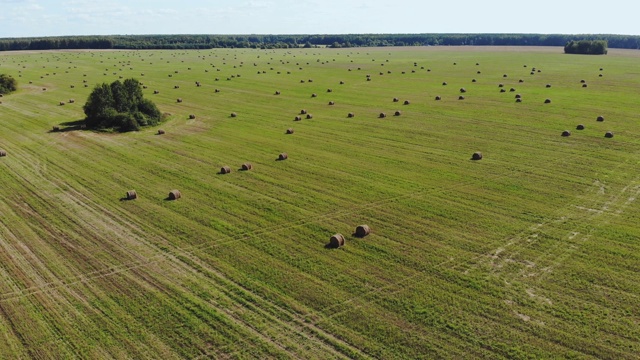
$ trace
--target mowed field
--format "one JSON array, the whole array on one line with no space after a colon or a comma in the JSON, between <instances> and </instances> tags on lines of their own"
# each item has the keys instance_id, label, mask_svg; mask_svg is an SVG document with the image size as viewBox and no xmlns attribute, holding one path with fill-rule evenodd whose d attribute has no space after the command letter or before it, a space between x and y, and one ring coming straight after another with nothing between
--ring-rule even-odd
<instances>
[{"instance_id":1,"label":"mowed field","mask_svg":"<svg viewBox=\"0 0 640 360\"><path fill-rule=\"evenodd\" d=\"M0 162L0 358L279 359L585 358L634 359L640 352L640 125L638 101L640 90L639 52L611 49L608 56L563 55L561 48L486 48L433 47L269 50L223 49L196 51L104 51L0 53L0 70L17 78L20 91L0 98L0 148L7 152ZM81 130L82 107L94 85L120 79L136 78L148 87L143 92L170 116L161 126L123 134ZM346 244L338 249L326 248L330 235L345 234ZM369 224L372 234L360 239L351 235L359 224ZM166 200L171 189L181 190L181 200ZM137 190L138 200L124 201L127 190ZM476 150L485 155L481 161L470 160ZM249 171L237 170L247 161L255 167ZM217 174L225 164L233 170L228 174ZM275 161L285 151L289 159Z\"/></svg>"}]
</instances>

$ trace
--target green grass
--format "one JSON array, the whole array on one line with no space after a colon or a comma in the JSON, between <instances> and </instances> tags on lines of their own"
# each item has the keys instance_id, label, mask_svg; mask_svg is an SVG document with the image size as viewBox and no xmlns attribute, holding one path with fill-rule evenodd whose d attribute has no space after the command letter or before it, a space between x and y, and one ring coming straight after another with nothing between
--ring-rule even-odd
<instances>
[{"instance_id":1,"label":"green grass","mask_svg":"<svg viewBox=\"0 0 640 360\"><path fill-rule=\"evenodd\" d=\"M0 358L387 358L602 358L633 359L640 350L640 278L639 178L640 131L636 108L640 74L635 72L638 52L612 49L608 56L570 56L555 48L484 48L435 47L339 49L75 52L0 53L0 71L18 78L20 91L0 99L0 145L9 155L0 159L0 334ZM171 116L160 126L133 133L113 134L79 130L74 127L84 116L81 108L94 85L120 78L135 77L147 86L144 94ZM338 250L325 248L331 234L344 233L347 244ZM361 240L350 236L358 224L370 224L373 234ZM171 189L179 189L184 197L176 202L164 200ZM293 121L302 108L314 115L312 120ZM136 201L120 200L132 188L139 194ZM237 171L245 161L256 166L252 171ZM483 161L469 160L474 151L483 151ZM216 174L224 164L233 168L229 175ZM275 161L280 152L288 152L289 160ZM457 100L461 86L466 89L465 100ZM614 131L615 138L604 139L605 131ZM522 94L523 103L515 103L514 94ZM73 97L75 104L57 105ZM560 137L565 128L573 135Z\"/></svg>"}]
</instances>

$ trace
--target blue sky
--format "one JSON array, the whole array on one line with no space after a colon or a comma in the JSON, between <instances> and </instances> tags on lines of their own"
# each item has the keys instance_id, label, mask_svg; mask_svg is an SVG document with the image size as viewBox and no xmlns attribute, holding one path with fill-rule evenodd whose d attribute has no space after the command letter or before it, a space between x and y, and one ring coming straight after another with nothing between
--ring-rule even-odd
<instances>
[{"instance_id":1,"label":"blue sky","mask_svg":"<svg viewBox=\"0 0 640 360\"><path fill-rule=\"evenodd\" d=\"M534 2L513 0L441 0L437 1L397 0L240 0L188 1L172 0L108 0L100 1L78 0L0 0L0 37L131 34L332 34L355 33L468 33L619 34L640 35L640 28L635 17L640 6L633 1L610 0L597 4L593 1L573 1L569 4L562 0L539 0Z\"/></svg>"}]
</instances>

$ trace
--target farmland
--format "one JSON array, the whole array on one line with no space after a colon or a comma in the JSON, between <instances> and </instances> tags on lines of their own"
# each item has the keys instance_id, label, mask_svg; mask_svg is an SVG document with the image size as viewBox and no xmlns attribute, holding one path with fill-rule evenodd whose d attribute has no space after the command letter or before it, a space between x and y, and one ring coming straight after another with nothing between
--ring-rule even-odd
<instances>
[{"instance_id":1,"label":"farmland","mask_svg":"<svg viewBox=\"0 0 640 360\"><path fill-rule=\"evenodd\" d=\"M269 50L0 52L0 71L18 79L19 91L0 98L0 148L7 151L0 164L0 358L194 358L406 359L429 358L635 358L640 351L640 205L640 143L638 51L610 49L608 56L565 56L560 48L427 47ZM122 134L81 129L82 106L94 85L121 79L135 78L145 85L144 95L169 116L160 126ZM332 234L343 233L347 243L338 249L325 248ZM362 239L350 236L359 224L369 224L372 233ZM173 188L182 192L179 201L166 200ZM126 191L136 189L138 199L125 201ZM475 151L482 151L483 160L469 160ZM232 168L229 174L218 174L223 165ZM250 171L238 170L246 162L254 166ZM285 161L276 161L280 152L289 154Z\"/></svg>"}]
</instances>

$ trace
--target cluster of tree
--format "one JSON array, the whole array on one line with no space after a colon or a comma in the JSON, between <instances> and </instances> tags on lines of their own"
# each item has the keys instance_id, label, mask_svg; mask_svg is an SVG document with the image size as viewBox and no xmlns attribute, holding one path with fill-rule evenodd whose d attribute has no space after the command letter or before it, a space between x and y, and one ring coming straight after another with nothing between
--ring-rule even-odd
<instances>
[{"instance_id":1,"label":"cluster of tree","mask_svg":"<svg viewBox=\"0 0 640 360\"><path fill-rule=\"evenodd\" d=\"M346 34L344 35L129 35L77 37L25 38L10 38L0 39L0 50L34 50L57 49L111 49L200 49L223 48L258 48L262 49L312 47L318 46L327 47L365 47L398 46L473 45L480 46L563 46L577 37L586 40L602 40L608 42L608 46L614 48L640 49L640 36L624 35L584 35L506 34Z\"/></svg>"},{"instance_id":2,"label":"cluster of tree","mask_svg":"<svg viewBox=\"0 0 640 360\"><path fill-rule=\"evenodd\" d=\"M568 41L564 48L564 52L568 54L579 54L598 55L602 55L607 54L607 41L603 40L587 40L573 41Z\"/></svg>"},{"instance_id":3,"label":"cluster of tree","mask_svg":"<svg viewBox=\"0 0 640 360\"><path fill-rule=\"evenodd\" d=\"M17 90L17 81L12 76L5 74L0 74L0 94L7 94Z\"/></svg>"},{"instance_id":4,"label":"cluster of tree","mask_svg":"<svg viewBox=\"0 0 640 360\"><path fill-rule=\"evenodd\" d=\"M151 101L143 98L143 93L139 82L133 78L122 81L117 80L109 85L105 83L97 85L90 94L86 103L83 108L86 116L85 123L89 128L100 129L115 129L122 132L139 130L139 127L158 124L162 119L162 115L155 104Z\"/></svg>"}]
</instances>

